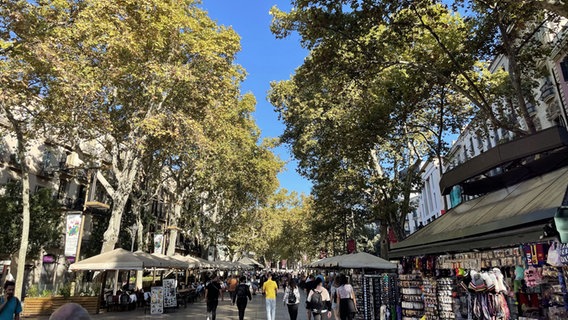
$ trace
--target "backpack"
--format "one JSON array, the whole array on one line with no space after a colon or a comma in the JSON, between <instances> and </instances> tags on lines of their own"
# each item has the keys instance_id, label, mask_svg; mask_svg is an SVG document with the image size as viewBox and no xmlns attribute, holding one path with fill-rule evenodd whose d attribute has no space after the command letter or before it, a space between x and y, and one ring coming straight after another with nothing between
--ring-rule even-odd
<instances>
[{"instance_id":1,"label":"backpack","mask_svg":"<svg viewBox=\"0 0 568 320\"><path fill-rule=\"evenodd\" d=\"M288 295L288 299L287 303L290 304L296 304L296 296L294 292L294 290L290 290Z\"/></svg>"},{"instance_id":2,"label":"backpack","mask_svg":"<svg viewBox=\"0 0 568 320\"><path fill-rule=\"evenodd\" d=\"M237 297L246 297L248 296L247 292L248 288L248 286L244 284L239 284L237 287L236 293Z\"/></svg>"},{"instance_id":3,"label":"backpack","mask_svg":"<svg viewBox=\"0 0 568 320\"><path fill-rule=\"evenodd\" d=\"M312 290L312 295L310 301L310 308L312 312L317 314L321 313L323 308L323 304L321 292L315 291L317 290Z\"/></svg>"}]
</instances>

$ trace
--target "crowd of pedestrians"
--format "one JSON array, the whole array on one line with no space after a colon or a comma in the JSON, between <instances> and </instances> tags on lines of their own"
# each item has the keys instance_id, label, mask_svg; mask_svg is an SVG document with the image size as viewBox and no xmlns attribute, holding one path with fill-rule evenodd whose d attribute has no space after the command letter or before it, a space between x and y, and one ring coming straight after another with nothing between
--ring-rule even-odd
<instances>
[{"instance_id":1,"label":"crowd of pedestrians","mask_svg":"<svg viewBox=\"0 0 568 320\"><path fill-rule=\"evenodd\" d=\"M232 305L236 305L239 313L239 320L244 319L247 304L258 291L264 296L267 320L275 320L277 304L277 292L281 289L284 293L282 303L287 310L291 320L297 320L299 312L306 312L307 320L321 320L326 318L336 320L353 320L357 310L355 292L349 281L348 277L344 274L338 274L331 276L325 276L321 274L303 274L262 272L238 276L232 275L224 279L214 275L205 283L205 298L207 305L207 320L216 320L216 311L219 299L224 299L224 292L227 291ZM302 290L305 295L300 295ZM306 297L303 301L302 296Z\"/></svg>"},{"instance_id":2,"label":"crowd of pedestrians","mask_svg":"<svg viewBox=\"0 0 568 320\"><path fill-rule=\"evenodd\" d=\"M321 274L311 274L307 275L302 273L295 275L288 273L269 273L260 276L260 280L262 292L265 296L265 301L267 316L267 320L274 320L276 304L276 293L279 288L283 289L284 294L282 302L287 309L290 320L297 320L299 312L306 312L307 320L320 320L325 318L337 320L353 320L357 311L357 307L354 290L345 274L338 274L331 276L325 276ZM305 301L301 301L301 296L300 291L304 291Z\"/></svg>"},{"instance_id":3,"label":"crowd of pedestrians","mask_svg":"<svg viewBox=\"0 0 568 320\"><path fill-rule=\"evenodd\" d=\"M261 273L241 275L231 275L224 279L215 273L206 275L201 281L194 280L189 284L206 303L207 320L216 320L219 301L224 299L224 292L227 291L232 305L238 309L239 320L244 320L247 304L259 290L264 299L267 320L276 320L277 296L279 288L284 293L282 303L288 312L290 320L297 320L299 312L306 312L308 320L322 320L324 316L328 319L341 320L353 320L357 309L354 289L349 283L348 276L341 274L326 277L320 274L314 274L306 275L302 273L298 274L285 273L261 272ZM0 299L0 319L18 319L22 309L18 299L13 297L14 285L11 281L4 284L5 294ZM59 319L66 319L65 315L72 314L77 315L82 311L75 306L70 304L54 314ZM303 296L300 291L304 291Z\"/></svg>"}]
</instances>

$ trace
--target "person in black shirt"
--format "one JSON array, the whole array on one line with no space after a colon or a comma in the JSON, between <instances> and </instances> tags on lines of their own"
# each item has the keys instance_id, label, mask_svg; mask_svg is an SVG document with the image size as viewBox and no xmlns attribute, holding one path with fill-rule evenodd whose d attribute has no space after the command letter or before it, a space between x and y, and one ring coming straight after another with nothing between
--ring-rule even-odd
<instances>
[{"instance_id":1,"label":"person in black shirt","mask_svg":"<svg viewBox=\"0 0 568 320\"><path fill-rule=\"evenodd\" d=\"M238 310L239 316L239 320L243 320L247 303L249 301L252 300L252 297L249 285L246 284L246 277L242 275L239 279L239 283L237 287L232 301L233 305L236 303Z\"/></svg>"},{"instance_id":2,"label":"person in black shirt","mask_svg":"<svg viewBox=\"0 0 568 320\"><path fill-rule=\"evenodd\" d=\"M216 320L216 310L218 305L218 301L220 294L221 286L219 282L219 279L217 275L213 275L212 279L207 285L205 291L205 297L207 305L207 314L208 312L207 320Z\"/></svg>"},{"instance_id":3,"label":"person in black shirt","mask_svg":"<svg viewBox=\"0 0 568 320\"><path fill-rule=\"evenodd\" d=\"M313 274L310 274L306 280L304 285L304 289L306 293L306 300L309 293L310 291L316 288L317 285ZM308 301L306 301L307 319L311 320L312 316L312 311L309 305Z\"/></svg>"}]
</instances>

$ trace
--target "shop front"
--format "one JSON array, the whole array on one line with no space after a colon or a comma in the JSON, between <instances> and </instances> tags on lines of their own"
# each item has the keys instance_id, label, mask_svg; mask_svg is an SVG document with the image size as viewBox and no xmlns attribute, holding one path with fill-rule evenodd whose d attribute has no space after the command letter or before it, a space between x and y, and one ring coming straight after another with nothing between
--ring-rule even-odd
<instances>
[{"instance_id":1,"label":"shop front","mask_svg":"<svg viewBox=\"0 0 568 320\"><path fill-rule=\"evenodd\" d=\"M568 187L568 167L564 166L558 169L506 187L461 204L403 241L392 245L389 256L400 261L399 281L403 319L409 320L425 318L430 319L568 319L568 298L566 292L566 276L568 272L568 248L558 242L556 237L549 237L543 230L553 219L558 208L563 202Z\"/></svg>"}]
</instances>

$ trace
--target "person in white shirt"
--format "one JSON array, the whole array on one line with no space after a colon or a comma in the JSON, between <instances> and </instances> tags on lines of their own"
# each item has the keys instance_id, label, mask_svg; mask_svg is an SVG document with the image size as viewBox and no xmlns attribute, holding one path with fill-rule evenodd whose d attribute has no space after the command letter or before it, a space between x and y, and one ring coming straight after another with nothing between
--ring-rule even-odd
<instances>
[{"instance_id":1,"label":"person in white shirt","mask_svg":"<svg viewBox=\"0 0 568 320\"><path fill-rule=\"evenodd\" d=\"M353 287L348 283L347 277L343 274L339 274L339 286L336 292L337 296L336 299L336 303L338 307L340 319L343 320L353 320L356 312L357 312L355 295Z\"/></svg>"},{"instance_id":2,"label":"person in white shirt","mask_svg":"<svg viewBox=\"0 0 568 320\"><path fill-rule=\"evenodd\" d=\"M314 289L310 290L307 299L308 304L310 307L313 318L313 320L322 320L322 314L327 313L327 317L330 318L331 316L331 299L329 293L326 288L323 287L321 278L315 278L314 283L315 281L316 286ZM320 295L319 300L315 299L316 295Z\"/></svg>"},{"instance_id":3,"label":"person in white shirt","mask_svg":"<svg viewBox=\"0 0 568 320\"><path fill-rule=\"evenodd\" d=\"M335 320L340 320L339 312L338 308L337 299L337 289L339 285L339 275L334 276L334 280L331 284L330 293L332 301L332 312Z\"/></svg>"},{"instance_id":4,"label":"person in white shirt","mask_svg":"<svg viewBox=\"0 0 568 320\"><path fill-rule=\"evenodd\" d=\"M292 278L289 282L288 286L286 287L283 299L284 304L287 305L289 315L291 320L297 320L298 312L300 301L300 292L295 280Z\"/></svg>"}]
</instances>

